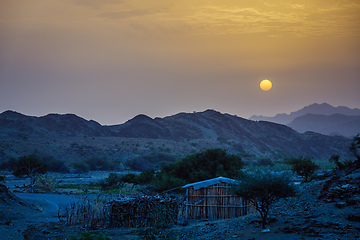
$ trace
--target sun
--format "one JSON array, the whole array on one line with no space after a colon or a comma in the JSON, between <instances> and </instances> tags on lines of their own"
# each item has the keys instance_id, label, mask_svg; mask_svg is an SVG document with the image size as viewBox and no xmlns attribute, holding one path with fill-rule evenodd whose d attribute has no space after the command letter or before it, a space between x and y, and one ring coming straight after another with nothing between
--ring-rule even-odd
<instances>
[{"instance_id":1,"label":"sun","mask_svg":"<svg viewBox=\"0 0 360 240\"><path fill-rule=\"evenodd\" d=\"M272 88L272 84L270 80L264 79L266 80L262 80L260 84L260 88L264 91L268 91Z\"/></svg>"}]
</instances>

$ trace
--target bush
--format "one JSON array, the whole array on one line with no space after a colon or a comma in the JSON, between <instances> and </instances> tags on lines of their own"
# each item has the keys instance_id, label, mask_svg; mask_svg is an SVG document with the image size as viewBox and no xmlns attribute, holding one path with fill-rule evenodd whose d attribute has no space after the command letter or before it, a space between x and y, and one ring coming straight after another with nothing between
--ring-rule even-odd
<instances>
[{"instance_id":1,"label":"bush","mask_svg":"<svg viewBox=\"0 0 360 240\"><path fill-rule=\"evenodd\" d=\"M349 160L342 161L338 160L340 159L340 156L336 154L332 154L329 160L329 162L330 162L336 165L336 168L340 170L345 168L351 165L353 162Z\"/></svg>"},{"instance_id":2,"label":"bush","mask_svg":"<svg viewBox=\"0 0 360 240\"><path fill-rule=\"evenodd\" d=\"M260 158L256 160L256 166L269 166L273 167L275 165L273 161L269 158Z\"/></svg>"},{"instance_id":3,"label":"bush","mask_svg":"<svg viewBox=\"0 0 360 240\"><path fill-rule=\"evenodd\" d=\"M70 237L70 240L112 240L112 238L107 236L102 233L97 234L93 234L86 231L85 232L79 233L78 232L77 236Z\"/></svg>"},{"instance_id":4,"label":"bush","mask_svg":"<svg viewBox=\"0 0 360 240\"><path fill-rule=\"evenodd\" d=\"M142 158L138 157L140 158L130 159L125 162L125 164L126 166L133 170L140 171L142 171L151 168L151 166L146 159Z\"/></svg>"},{"instance_id":5,"label":"bush","mask_svg":"<svg viewBox=\"0 0 360 240\"><path fill-rule=\"evenodd\" d=\"M209 149L203 152L190 155L175 163L167 165L161 169L160 173L157 173L153 183L154 190L159 191L167 190L181 186L187 183L200 181L221 176L232 178L237 177L239 171L243 166L244 164L239 156L235 155L229 154L224 149Z\"/></svg>"},{"instance_id":6,"label":"bush","mask_svg":"<svg viewBox=\"0 0 360 240\"><path fill-rule=\"evenodd\" d=\"M158 174L153 181L151 186L149 188L154 191L157 192L163 192L167 190L174 189L184 185L188 183L188 182L184 180L170 175L164 174Z\"/></svg>"},{"instance_id":7,"label":"bush","mask_svg":"<svg viewBox=\"0 0 360 240\"><path fill-rule=\"evenodd\" d=\"M116 173L110 173L108 177L106 179L99 181L98 185L99 184L101 188L101 190L103 190L118 189L123 186L122 180L121 179L121 175L120 175Z\"/></svg>"},{"instance_id":8,"label":"bush","mask_svg":"<svg viewBox=\"0 0 360 240\"><path fill-rule=\"evenodd\" d=\"M46 192L52 192L56 187L56 178L53 176L49 174L46 174L38 178L36 185L36 187Z\"/></svg>"},{"instance_id":9,"label":"bush","mask_svg":"<svg viewBox=\"0 0 360 240\"><path fill-rule=\"evenodd\" d=\"M87 173L89 171L89 167L86 163L78 161L73 163L72 162L71 167L76 171L74 172L80 174L83 173Z\"/></svg>"},{"instance_id":10,"label":"bush","mask_svg":"<svg viewBox=\"0 0 360 240\"><path fill-rule=\"evenodd\" d=\"M293 158L289 159L286 163L291 166L291 170L299 175L304 178L305 183L306 182L310 180L310 176L315 173L315 172L319 167L318 165L309 158L297 157L299 158Z\"/></svg>"},{"instance_id":11,"label":"bush","mask_svg":"<svg viewBox=\"0 0 360 240\"><path fill-rule=\"evenodd\" d=\"M5 184L5 176L0 176L0 182L4 182Z\"/></svg>"},{"instance_id":12,"label":"bush","mask_svg":"<svg viewBox=\"0 0 360 240\"><path fill-rule=\"evenodd\" d=\"M349 148L350 150L353 154L356 159L357 162L360 163L360 133L357 134L357 135L353 137L353 140Z\"/></svg>"},{"instance_id":13,"label":"bush","mask_svg":"<svg viewBox=\"0 0 360 240\"><path fill-rule=\"evenodd\" d=\"M0 164L0 169L5 170L11 171L15 170L17 162L18 161L14 158L10 158L8 161L4 161L4 162Z\"/></svg>"},{"instance_id":14,"label":"bush","mask_svg":"<svg viewBox=\"0 0 360 240\"><path fill-rule=\"evenodd\" d=\"M37 156L33 155L29 155L21 157L20 157L16 162L15 168L13 172L13 175L17 177L29 177L31 180L31 186L34 186L36 180L39 175L44 174L47 172L47 167L44 162L40 160Z\"/></svg>"},{"instance_id":15,"label":"bush","mask_svg":"<svg viewBox=\"0 0 360 240\"><path fill-rule=\"evenodd\" d=\"M279 199L294 196L296 193L295 186L291 182L291 178L286 175L273 173L269 171L258 171L253 173L247 174L243 174L240 179L239 184L234 187L235 194L251 202L255 206L256 210L260 213L262 222L262 228L264 229L267 221L267 217L272 204L279 200Z\"/></svg>"},{"instance_id":16,"label":"bush","mask_svg":"<svg viewBox=\"0 0 360 240\"><path fill-rule=\"evenodd\" d=\"M178 239L177 235L174 231L169 229L171 226L172 220L177 216L174 216L174 212L169 209L168 207L159 205L155 210L150 217L151 221L148 223L146 227L137 228L135 232L136 232L140 239L148 240L169 239L173 240L174 239Z\"/></svg>"},{"instance_id":17,"label":"bush","mask_svg":"<svg viewBox=\"0 0 360 240\"><path fill-rule=\"evenodd\" d=\"M142 171L138 176L137 174L137 182L140 184L148 184L152 182L155 178L155 171L153 170L146 170Z\"/></svg>"},{"instance_id":18,"label":"bush","mask_svg":"<svg viewBox=\"0 0 360 240\"><path fill-rule=\"evenodd\" d=\"M88 166L89 166L89 170L93 171L100 170L110 170L114 168L114 163L111 162L105 158L93 157L91 158L90 158L85 161Z\"/></svg>"},{"instance_id":19,"label":"bush","mask_svg":"<svg viewBox=\"0 0 360 240\"><path fill-rule=\"evenodd\" d=\"M182 179L188 182L193 182L205 180L221 176L228 177L237 177L239 171L244 165L240 157L235 155L229 154L225 150L221 149L209 149L205 151L200 153L190 155L186 157L182 160L176 163L167 166L162 169L161 173L165 172L169 175Z\"/></svg>"},{"instance_id":20,"label":"bush","mask_svg":"<svg viewBox=\"0 0 360 240\"><path fill-rule=\"evenodd\" d=\"M46 161L47 169L50 172L66 173L69 173L70 171L69 167L62 161L58 160L51 156L47 156L42 158L45 163Z\"/></svg>"},{"instance_id":21,"label":"bush","mask_svg":"<svg viewBox=\"0 0 360 240\"><path fill-rule=\"evenodd\" d=\"M143 184L148 184L152 182L154 180L155 176L155 171L153 170L145 170L139 174L130 173L122 175L116 174L118 173L110 173L108 177L104 180L99 182L99 186L100 185L102 190L119 189L119 188L124 186L124 183Z\"/></svg>"}]
</instances>

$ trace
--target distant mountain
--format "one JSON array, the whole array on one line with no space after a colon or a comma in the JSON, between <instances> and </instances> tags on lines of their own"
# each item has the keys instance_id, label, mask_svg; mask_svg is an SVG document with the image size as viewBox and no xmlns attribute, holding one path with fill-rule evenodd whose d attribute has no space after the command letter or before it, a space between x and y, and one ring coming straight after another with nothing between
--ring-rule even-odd
<instances>
[{"instance_id":1,"label":"distant mountain","mask_svg":"<svg viewBox=\"0 0 360 240\"><path fill-rule=\"evenodd\" d=\"M290 123L287 125L295 130L301 133L308 131L311 131L327 135L340 135L348 137L351 137L355 135L360 132L360 115L356 116L349 116L341 114L326 115L314 114L308 114L296 118Z\"/></svg>"},{"instance_id":2,"label":"distant mountain","mask_svg":"<svg viewBox=\"0 0 360 240\"><path fill-rule=\"evenodd\" d=\"M311 133L299 133L287 126L275 123L263 121L256 122L228 114L223 114L213 110L207 110L203 112L191 113L181 113L167 117L154 119L142 114L137 116L123 124L110 126L103 126L94 121L88 121L72 114L50 114L43 117L32 117L9 111L0 114L0 138L16 138L23 137L27 139L33 138L102 137L141 139L163 140L177 142L183 142L198 141L200 146L216 147L221 146L226 148L231 152L250 156L249 154L279 158L302 155L325 159L335 152L341 155L348 155L348 147L351 140L343 137L334 137ZM97 151L93 149L92 154ZM193 143L192 147L197 146Z\"/></svg>"},{"instance_id":3,"label":"distant mountain","mask_svg":"<svg viewBox=\"0 0 360 240\"><path fill-rule=\"evenodd\" d=\"M39 117L28 116L12 111L6 111L0 114L0 137L16 137L20 135L28 137L64 137L89 136L108 136L112 134L111 132L98 123L92 120L88 121L73 114L49 114L45 116Z\"/></svg>"},{"instance_id":4,"label":"distant mountain","mask_svg":"<svg viewBox=\"0 0 360 240\"><path fill-rule=\"evenodd\" d=\"M162 118L151 118L142 114L137 116L123 124L110 126L103 126L94 121L88 121L72 114L50 114L43 117L32 117L9 111L0 114L0 138L18 138L22 135L25 139L36 138L66 138L103 137L135 139L147 139L152 143L157 140L172 142L176 145L180 143L190 145L193 150L201 150L205 148L222 147L235 154L239 154L243 156L267 156L275 159L299 155L312 156L321 159L328 159L330 155L335 153L345 156L349 155L348 147L351 141L347 138L336 136L326 136L314 133L299 133L287 126L275 123L263 121L253 121L228 114L223 114L213 110L207 110L203 112L191 113L182 113ZM108 144L108 151L121 151L120 146L114 146L110 139L102 142L103 147ZM73 154L75 150L82 153L81 158L87 155L83 152L88 148L84 147L68 148L67 152ZM98 145L88 149L92 149L90 155L99 154ZM134 151L140 150L134 145ZM55 148L60 149L61 145ZM188 150L184 150L188 155Z\"/></svg>"},{"instance_id":5,"label":"distant mountain","mask_svg":"<svg viewBox=\"0 0 360 240\"><path fill-rule=\"evenodd\" d=\"M351 116L360 115L360 109L356 108L352 109L349 108L344 106L334 107L326 103L319 104L315 103L305 107L297 111L286 114L285 113L279 114L273 117L260 116L254 115L249 118L250 120L263 121L269 121L282 124L288 124L292 122L295 118L306 115L307 114L315 114L328 115L339 114Z\"/></svg>"}]
</instances>

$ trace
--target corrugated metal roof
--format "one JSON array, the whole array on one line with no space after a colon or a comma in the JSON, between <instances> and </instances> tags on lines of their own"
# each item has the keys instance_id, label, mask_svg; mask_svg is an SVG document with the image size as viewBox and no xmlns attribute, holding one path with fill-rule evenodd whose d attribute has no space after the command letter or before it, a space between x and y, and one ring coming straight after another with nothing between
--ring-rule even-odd
<instances>
[{"instance_id":1,"label":"corrugated metal roof","mask_svg":"<svg viewBox=\"0 0 360 240\"><path fill-rule=\"evenodd\" d=\"M232 179L224 177L217 177L219 178L215 178L198 182L188 184L184 186L183 187L183 188L187 188L192 187L195 189L193 190L198 190L198 189L210 186L215 184L222 183L237 184L237 180Z\"/></svg>"}]
</instances>

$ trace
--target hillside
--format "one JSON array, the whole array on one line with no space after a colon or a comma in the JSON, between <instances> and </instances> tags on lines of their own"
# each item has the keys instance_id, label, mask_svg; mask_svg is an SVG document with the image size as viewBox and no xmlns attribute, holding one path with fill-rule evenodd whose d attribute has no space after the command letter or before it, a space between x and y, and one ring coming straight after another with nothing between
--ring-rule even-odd
<instances>
[{"instance_id":1,"label":"hillside","mask_svg":"<svg viewBox=\"0 0 360 240\"><path fill-rule=\"evenodd\" d=\"M182 113L162 118L151 118L145 115L139 115L123 124L111 126L103 126L94 121L88 121L72 114L52 114L42 117L32 117L9 111L0 114L0 161L27 154L35 153L48 156L67 161L83 160L93 157L100 157L119 162L123 162L129 159L139 158L156 153L162 153L175 156L176 158L210 148L223 148L234 154L238 154L245 159L252 160L258 157L268 157L272 159L279 159L292 156L312 156L318 159L328 159L331 154L338 154L345 158L350 157L348 147L352 139L336 136L326 136L314 133L306 133L302 134L284 125L262 121L256 122L228 114L223 114L213 110L207 110L203 112L191 113Z\"/></svg>"},{"instance_id":2,"label":"hillside","mask_svg":"<svg viewBox=\"0 0 360 240\"><path fill-rule=\"evenodd\" d=\"M306 115L296 118L290 123L287 125L295 130L301 133L308 131L311 131L327 135L343 135L341 136L351 137L355 135L360 132L360 115L356 116L349 116L341 114L326 115L314 114L306 114Z\"/></svg>"},{"instance_id":3,"label":"hillside","mask_svg":"<svg viewBox=\"0 0 360 240\"><path fill-rule=\"evenodd\" d=\"M339 114L351 116L360 115L360 109L357 108L351 109L347 107L343 106L334 107L326 103L319 104L315 103L305 107L297 111L286 114L285 113L279 114L273 117L268 117L260 115L259 116L255 115L251 116L249 120L265 121L269 121L282 124L288 124L292 122L295 118L309 114L331 115L335 114Z\"/></svg>"},{"instance_id":4,"label":"hillside","mask_svg":"<svg viewBox=\"0 0 360 240\"><path fill-rule=\"evenodd\" d=\"M19 135L30 138L65 137L88 136L109 136L112 134L108 130L98 123L92 120L88 121L73 114L49 114L45 116L39 117L28 116L12 111L6 111L0 114L0 137L18 137Z\"/></svg>"}]
</instances>

